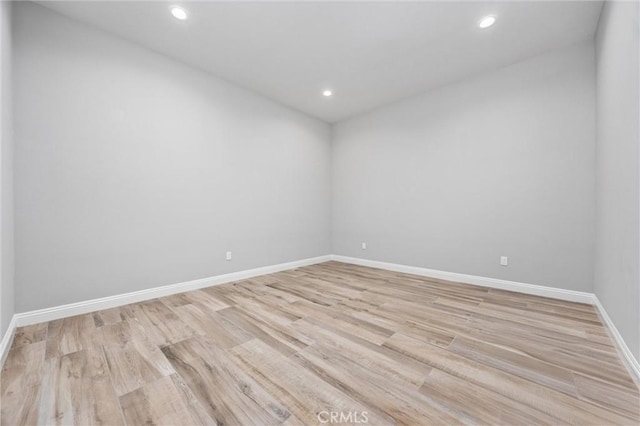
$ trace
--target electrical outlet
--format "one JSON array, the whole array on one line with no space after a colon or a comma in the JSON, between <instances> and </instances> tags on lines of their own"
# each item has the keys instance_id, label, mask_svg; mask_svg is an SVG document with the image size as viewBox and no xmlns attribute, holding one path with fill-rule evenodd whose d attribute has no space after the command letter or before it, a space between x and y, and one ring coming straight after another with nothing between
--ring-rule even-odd
<instances>
[{"instance_id":1,"label":"electrical outlet","mask_svg":"<svg viewBox=\"0 0 640 426\"><path fill-rule=\"evenodd\" d=\"M227 251L226 254L226 259L227 261L232 260L232 253L231 251Z\"/></svg>"},{"instance_id":2,"label":"electrical outlet","mask_svg":"<svg viewBox=\"0 0 640 426\"><path fill-rule=\"evenodd\" d=\"M503 266L508 266L508 257L506 256L501 256L500 259L500 265Z\"/></svg>"},{"instance_id":3,"label":"electrical outlet","mask_svg":"<svg viewBox=\"0 0 640 426\"><path fill-rule=\"evenodd\" d=\"M362 242L361 246L363 250L366 250L367 248L366 242Z\"/></svg>"}]
</instances>

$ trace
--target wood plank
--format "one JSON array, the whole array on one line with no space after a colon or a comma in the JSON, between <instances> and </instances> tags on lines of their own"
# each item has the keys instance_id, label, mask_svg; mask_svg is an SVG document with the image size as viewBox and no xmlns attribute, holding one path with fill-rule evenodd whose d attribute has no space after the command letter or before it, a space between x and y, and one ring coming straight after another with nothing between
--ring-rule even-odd
<instances>
[{"instance_id":1,"label":"wood plank","mask_svg":"<svg viewBox=\"0 0 640 426\"><path fill-rule=\"evenodd\" d=\"M306 349L291 357L307 369L313 372L329 384L368 406L367 416L371 412L390 417L397 424L415 425L420 424L445 424L450 425L462 423L457 414L443 405L433 401L430 397L420 393L413 389L395 383L386 376L368 368L364 368L359 361L334 350L313 346Z\"/></svg>"},{"instance_id":2,"label":"wood plank","mask_svg":"<svg viewBox=\"0 0 640 426\"><path fill-rule=\"evenodd\" d=\"M114 393L106 369L100 360L101 356L95 348L78 351L58 357L47 359L47 367L43 385L38 418L38 424L73 424L84 425L108 423L121 426L124 422L117 397Z\"/></svg>"},{"instance_id":3,"label":"wood plank","mask_svg":"<svg viewBox=\"0 0 640 426\"><path fill-rule=\"evenodd\" d=\"M290 334L288 331L254 319L235 307L231 307L217 312L221 315L242 329L259 339L286 356L288 356L307 346L305 342Z\"/></svg>"},{"instance_id":4,"label":"wood plank","mask_svg":"<svg viewBox=\"0 0 640 426\"><path fill-rule=\"evenodd\" d=\"M315 340L313 347L323 349L328 352L337 353L354 360L358 360L358 363L376 374L386 377L386 381L393 381L417 389L422 385L424 378L432 368L387 348L379 346L334 328L322 322L309 319L296 321L294 327L301 332L309 336Z\"/></svg>"},{"instance_id":5,"label":"wood plank","mask_svg":"<svg viewBox=\"0 0 640 426\"><path fill-rule=\"evenodd\" d=\"M283 405L229 359L228 353L203 337L196 337L165 347L163 351L210 417L215 420L217 424L268 424L281 423L287 420L290 414Z\"/></svg>"},{"instance_id":6,"label":"wood plank","mask_svg":"<svg viewBox=\"0 0 640 426\"><path fill-rule=\"evenodd\" d=\"M357 401L320 379L315 375L300 366L292 363L280 353L259 340L255 339L230 350L235 356L234 360L239 366L286 406L296 417L308 424L318 424L318 415L322 412L367 412L371 415L370 422L374 424L393 424L392 419L371 413L371 408Z\"/></svg>"},{"instance_id":7,"label":"wood plank","mask_svg":"<svg viewBox=\"0 0 640 426\"><path fill-rule=\"evenodd\" d=\"M568 424L568 422L543 412L468 381L446 373L438 369L433 369L426 378L420 391L424 394L461 414L472 423L493 424L528 424L547 425Z\"/></svg>"},{"instance_id":8,"label":"wood plank","mask_svg":"<svg viewBox=\"0 0 640 426\"><path fill-rule=\"evenodd\" d=\"M221 347L229 348L245 342L254 338L250 333L235 325L223 316L214 311L209 311L203 306L199 306L196 304L189 304L172 309L184 323L188 324L202 336L207 336L217 343Z\"/></svg>"},{"instance_id":9,"label":"wood plank","mask_svg":"<svg viewBox=\"0 0 640 426\"><path fill-rule=\"evenodd\" d=\"M16 348L21 346L39 342L47 339L48 323L40 323L38 324L22 327L17 328L15 333L13 342L12 347Z\"/></svg>"},{"instance_id":10,"label":"wood plank","mask_svg":"<svg viewBox=\"0 0 640 426\"><path fill-rule=\"evenodd\" d=\"M13 347L8 355L3 368L0 383L0 398L1 402L0 425L37 425L38 408L42 386L42 378L45 361L46 341L40 341L32 344L24 344Z\"/></svg>"},{"instance_id":11,"label":"wood plank","mask_svg":"<svg viewBox=\"0 0 640 426\"><path fill-rule=\"evenodd\" d=\"M194 400L181 384L181 378L173 376L166 376L124 395L119 398L123 414L127 424L132 425L180 425L184 424L195 425L208 425L215 424L198 402Z\"/></svg>"},{"instance_id":12,"label":"wood plank","mask_svg":"<svg viewBox=\"0 0 640 426\"><path fill-rule=\"evenodd\" d=\"M94 312L93 315L94 323L97 328L101 327L105 325L111 325L123 321L125 318L119 306L114 308L107 309L100 311Z\"/></svg>"},{"instance_id":13,"label":"wood plank","mask_svg":"<svg viewBox=\"0 0 640 426\"><path fill-rule=\"evenodd\" d=\"M394 334L384 345L401 353L408 355L433 367L487 389L532 407L543 409L545 413L555 415L571 423L590 424L594 422L622 424L628 424L630 419L618 414L613 413L596 406L588 404L557 391L510 374L495 368L489 367L446 350L400 334Z\"/></svg>"},{"instance_id":14,"label":"wood plank","mask_svg":"<svg viewBox=\"0 0 640 426\"><path fill-rule=\"evenodd\" d=\"M193 330L189 325L185 323L166 305L161 300L155 299L150 301L140 303L127 306L126 315L129 320L137 322L143 326L149 339L158 345L165 345L192 337L197 333Z\"/></svg>"},{"instance_id":15,"label":"wood plank","mask_svg":"<svg viewBox=\"0 0 640 426\"><path fill-rule=\"evenodd\" d=\"M85 314L52 321L48 323L46 358L57 357L92 347L94 343L93 338L95 331L95 324L92 315Z\"/></svg>"},{"instance_id":16,"label":"wood plank","mask_svg":"<svg viewBox=\"0 0 640 426\"><path fill-rule=\"evenodd\" d=\"M367 413L369 424L640 424L640 391L626 370L607 331L592 306L341 263L329 262L35 325L19 328L0 375L0 425L71 424L272 424L299 425L318 424L320 412L348 415Z\"/></svg>"},{"instance_id":17,"label":"wood plank","mask_svg":"<svg viewBox=\"0 0 640 426\"><path fill-rule=\"evenodd\" d=\"M580 399L587 401L614 412L619 412L627 416L632 419L636 419L640 418L640 392L636 389L631 389L628 387L622 387L612 383L600 380L578 373L574 373L575 382L577 386Z\"/></svg>"},{"instance_id":18,"label":"wood plank","mask_svg":"<svg viewBox=\"0 0 640 426\"><path fill-rule=\"evenodd\" d=\"M567 394L576 397L578 393L571 371L537 359L526 354L475 340L457 336L448 348L452 352L512 374Z\"/></svg>"},{"instance_id":19,"label":"wood plank","mask_svg":"<svg viewBox=\"0 0 640 426\"><path fill-rule=\"evenodd\" d=\"M172 366L158 347L147 338L142 327L138 324L124 321L119 323L103 327L101 331L105 358L109 369L109 373L115 392L119 396L130 392L156 380L175 373Z\"/></svg>"}]
</instances>

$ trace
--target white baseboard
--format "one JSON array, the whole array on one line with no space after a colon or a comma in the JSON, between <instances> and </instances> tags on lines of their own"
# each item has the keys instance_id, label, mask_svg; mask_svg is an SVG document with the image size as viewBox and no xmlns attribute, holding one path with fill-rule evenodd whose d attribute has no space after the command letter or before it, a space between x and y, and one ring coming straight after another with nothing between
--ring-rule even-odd
<instances>
[{"instance_id":1,"label":"white baseboard","mask_svg":"<svg viewBox=\"0 0 640 426\"><path fill-rule=\"evenodd\" d=\"M332 255L331 259L335 261L382 269L421 276L505 290L545 297L593 305L599 313L605 326L607 327L620 355L632 377L640 384L640 365L635 358L595 294L586 292L582 292L497 279L463 274L397 264L337 255Z\"/></svg>"},{"instance_id":2,"label":"white baseboard","mask_svg":"<svg viewBox=\"0 0 640 426\"><path fill-rule=\"evenodd\" d=\"M603 306L595 294L593 296L593 303L603 322L609 330L611 337L616 344L619 353L632 376L636 381L636 382L640 387L640 363L636 359L619 332Z\"/></svg>"},{"instance_id":3,"label":"white baseboard","mask_svg":"<svg viewBox=\"0 0 640 426\"><path fill-rule=\"evenodd\" d=\"M13 342L17 325L16 324L16 317L14 314L5 333L0 342L0 367L4 365L4 362Z\"/></svg>"},{"instance_id":4,"label":"white baseboard","mask_svg":"<svg viewBox=\"0 0 640 426\"><path fill-rule=\"evenodd\" d=\"M635 379L640 383L640 365L633 355L598 299L594 294L498 279L470 275L390 263L337 255L322 256L231 273L123 294L21 313L14 315L0 344L0 366L2 365L14 338L16 327L24 326L134 303L170 295L250 278L305 266L326 262L331 260L375 268L457 282L563 300L594 305L601 316L619 350L621 356Z\"/></svg>"},{"instance_id":5,"label":"white baseboard","mask_svg":"<svg viewBox=\"0 0 640 426\"><path fill-rule=\"evenodd\" d=\"M331 255L322 256L241 271L205 278L133 292L74 303L48 308L20 313L14 316L16 324L19 327L87 313L120 306L175 294L245 279L324 262L331 260Z\"/></svg>"},{"instance_id":6,"label":"white baseboard","mask_svg":"<svg viewBox=\"0 0 640 426\"><path fill-rule=\"evenodd\" d=\"M580 303L593 304L592 293L568 290L544 286L464 274L437 270L419 267L409 266L384 262L336 255L331 255L332 260L347 263L416 275L492 288L505 290Z\"/></svg>"}]
</instances>

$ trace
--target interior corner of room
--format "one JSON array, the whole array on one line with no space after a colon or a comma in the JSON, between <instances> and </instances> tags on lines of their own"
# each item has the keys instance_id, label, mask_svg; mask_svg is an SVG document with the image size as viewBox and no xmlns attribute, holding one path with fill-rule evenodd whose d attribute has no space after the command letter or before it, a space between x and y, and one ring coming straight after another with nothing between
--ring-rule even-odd
<instances>
[{"instance_id":1,"label":"interior corner of room","mask_svg":"<svg viewBox=\"0 0 640 426\"><path fill-rule=\"evenodd\" d=\"M352 88L321 83L304 93L279 81L258 84L257 69L277 74L277 66L227 64L224 71L239 78L238 82L186 60L193 51L173 45L169 37L181 37L186 27L164 34L150 44L134 31L125 34L129 17L111 27L89 12L89 3L0 1L1 82L0 149L0 355L7 356L16 328L331 261L593 305L636 381L640 378L640 129L638 2L591 2L592 29L546 48L532 46L529 53L498 63L501 53L487 51L483 40L476 47L496 63L473 56L457 58L434 46L447 40L425 42L420 48L432 49L443 62L469 63L469 73L453 74L422 90L401 89L401 84L375 74L398 95L374 104L374 94L364 92L378 84L364 72ZM380 28L378 46L392 48L394 41L383 22L376 21ZM410 81L422 58L399 57ZM300 75L313 65L327 70L339 64L310 64L299 68ZM321 44L308 44L325 59ZM367 67L382 66L374 55ZM193 11L207 7L191 3Z\"/></svg>"}]
</instances>

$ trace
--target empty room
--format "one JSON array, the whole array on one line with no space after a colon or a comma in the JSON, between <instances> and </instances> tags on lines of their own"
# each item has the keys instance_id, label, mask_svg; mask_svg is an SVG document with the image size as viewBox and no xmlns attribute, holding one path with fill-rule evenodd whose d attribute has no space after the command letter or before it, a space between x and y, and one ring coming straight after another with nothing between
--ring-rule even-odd
<instances>
[{"instance_id":1,"label":"empty room","mask_svg":"<svg viewBox=\"0 0 640 426\"><path fill-rule=\"evenodd\" d=\"M640 425L640 1L12 1L0 0L0 425L458 425Z\"/></svg>"}]
</instances>

